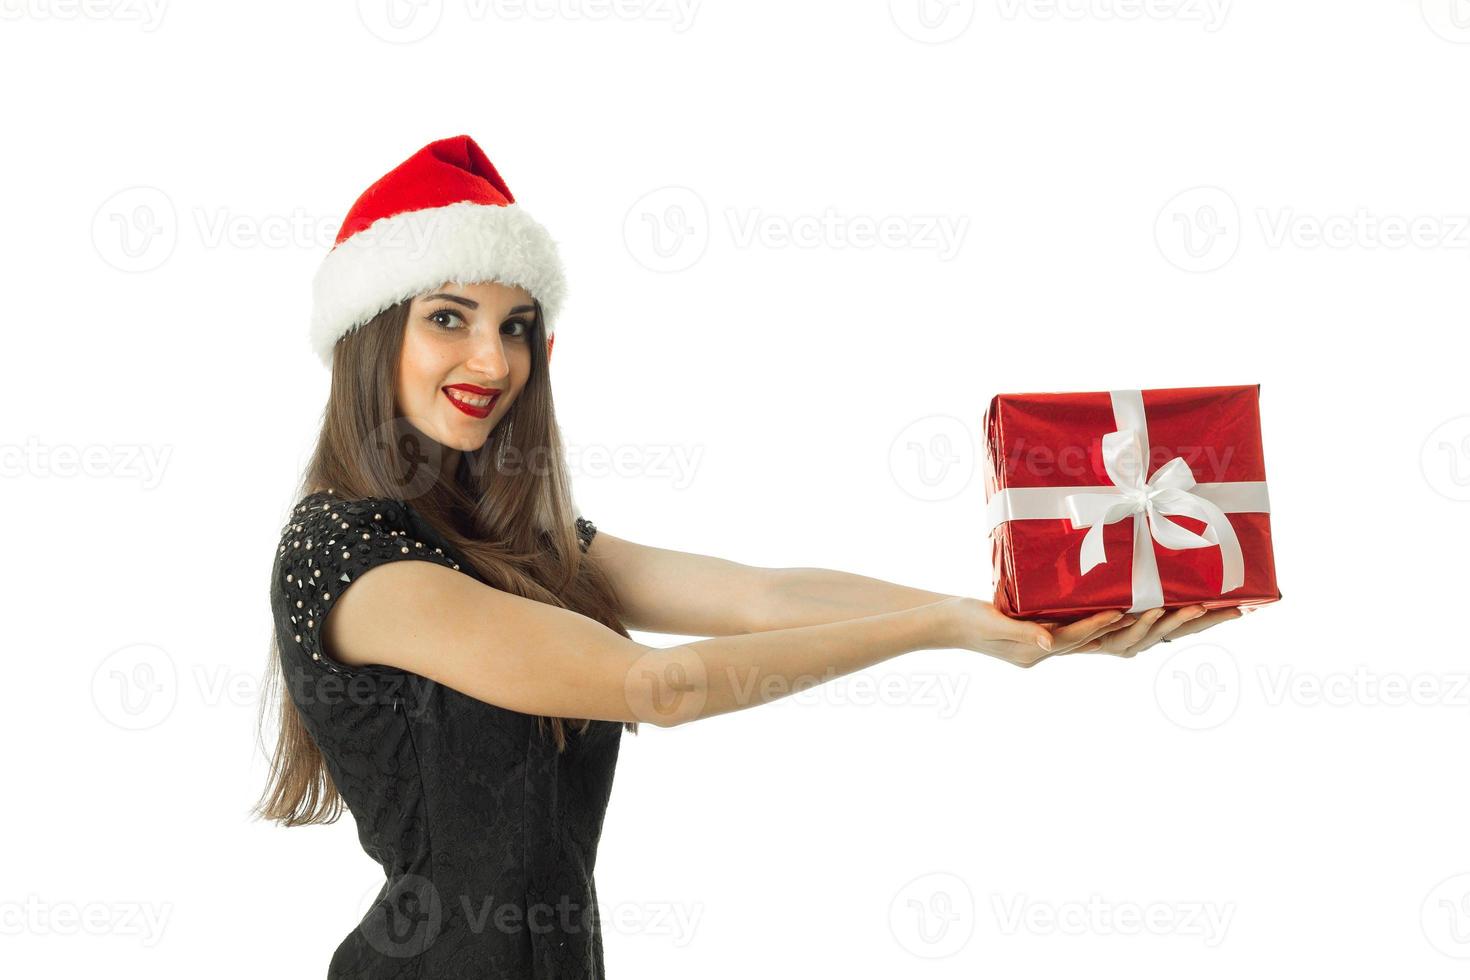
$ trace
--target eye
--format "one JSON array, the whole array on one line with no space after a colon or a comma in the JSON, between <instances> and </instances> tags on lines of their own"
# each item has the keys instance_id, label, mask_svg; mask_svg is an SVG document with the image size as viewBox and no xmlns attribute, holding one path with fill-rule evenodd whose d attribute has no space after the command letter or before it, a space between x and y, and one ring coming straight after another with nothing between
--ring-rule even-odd
<instances>
[{"instance_id":1,"label":"eye","mask_svg":"<svg viewBox=\"0 0 1470 980\"><path fill-rule=\"evenodd\" d=\"M525 339L530 336L532 329L532 323L528 320L519 319L507 321L502 327L520 328L518 332L511 334L520 339Z\"/></svg>"},{"instance_id":2,"label":"eye","mask_svg":"<svg viewBox=\"0 0 1470 980\"><path fill-rule=\"evenodd\" d=\"M465 318L456 310L449 307L443 307L428 314L426 318L432 322L441 329L447 332L454 332L461 328L450 325L447 325L438 318L445 316L453 317L456 320L463 322Z\"/></svg>"}]
</instances>

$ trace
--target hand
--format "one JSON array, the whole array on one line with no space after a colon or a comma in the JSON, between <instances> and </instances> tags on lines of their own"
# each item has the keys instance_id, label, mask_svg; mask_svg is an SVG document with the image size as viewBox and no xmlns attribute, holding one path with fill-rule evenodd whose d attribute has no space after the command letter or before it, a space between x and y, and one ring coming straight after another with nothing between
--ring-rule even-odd
<instances>
[{"instance_id":1,"label":"hand","mask_svg":"<svg viewBox=\"0 0 1470 980\"><path fill-rule=\"evenodd\" d=\"M1169 611L1159 608L1147 610L1137 616L1127 615L1127 627L1122 620L1103 635L1096 635L1069 650L1060 652L1102 652L1129 659L1159 642L1198 632L1222 622L1240 618L1244 613L1240 606L1210 610L1196 604Z\"/></svg>"},{"instance_id":2,"label":"hand","mask_svg":"<svg viewBox=\"0 0 1470 980\"><path fill-rule=\"evenodd\" d=\"M991 602L969 597L955 597L939 603L946 624L942 645L988 654L1026 669L1053 655L1077 652L1116 652L1094 646L1084 651L1083 646L1100 641L1112 633L1134 627L1136 618L1119 612L1107 611L1055 628L1055 624L1038 623L1010 618L998 611Z\"/></svg>"}]
</instances>

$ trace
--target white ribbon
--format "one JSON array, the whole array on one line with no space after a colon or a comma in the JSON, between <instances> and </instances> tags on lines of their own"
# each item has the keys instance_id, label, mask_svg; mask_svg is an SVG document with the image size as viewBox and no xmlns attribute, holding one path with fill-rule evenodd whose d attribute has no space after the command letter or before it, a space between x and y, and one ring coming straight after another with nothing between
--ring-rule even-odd
<instances>
[{"instance_id":1,"label":"white ribbon","mask_svg":"<svg viewBox=\"0 0 1470 980\"><path fill-rule=\"evenodd\" d=\"M1163 594L1152 542L1171 549L1220 548L1222 563L1221 595L1243 585L1244 565L1240 544L1226 513L1270 511L1265 481L1246 481L1200 484L1183 458L1176 455L1145 481L1149 449L1147 424L1140 390L1110 391L1117 431L1102 436L1103 464L1113 486L1013 488L994 493L987 508L990 530L1009 520L1068 518L1074 529L1089 527L1079 552L1082 574L1107 561L1103 533L1105 526L1130 516L1134 517L1132 584L1134 613L1163 605ZM1188 516L1207 524L1203 534L1197 534L1168 519L1166 515Z\"/></svg>"}]
</instances>

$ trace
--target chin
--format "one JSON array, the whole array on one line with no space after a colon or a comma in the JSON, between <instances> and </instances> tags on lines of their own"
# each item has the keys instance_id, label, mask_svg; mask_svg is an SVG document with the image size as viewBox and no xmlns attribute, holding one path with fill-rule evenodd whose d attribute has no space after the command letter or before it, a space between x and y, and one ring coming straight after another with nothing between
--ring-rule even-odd
<instances>
[{"instance_id":1,"label":"chin","mask_svg":"<svg viewBox=\"0 0 1470 980\"><path fill-rule=\"evenodd\" d=\"M440 440L441 444L451 449L463 452L473 452L480 449L486 444L491 430L486 430L478 435L462 433L449 437Z\"/></svg>"}]
</instances>

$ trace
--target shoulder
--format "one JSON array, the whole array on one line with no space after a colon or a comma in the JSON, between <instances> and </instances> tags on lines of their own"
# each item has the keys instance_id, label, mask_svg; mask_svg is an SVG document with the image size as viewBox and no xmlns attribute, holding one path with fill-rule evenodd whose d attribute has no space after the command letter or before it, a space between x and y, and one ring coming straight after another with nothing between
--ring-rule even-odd
<instances>
[{"instance_id":1,"label":"shoulder","mask_svg":"<svg viewBox=\"0 0 1470 980\"><path fill-rule=\"evenodd\" d=\"M292 512L292 525L303 525L315 528L324 528L344 520L350 521L399 522L403 520L405 504L393 498L379 497L347 498L330 491L318 491L306 495L299 500Z\"/></svg>"},{"instance_id":2,"label":"shoulder","mask_svg":"<svg viewBox=\"0 0 1470 980\"><path fill-rule=\"evenodd\" d=\"M288 563L295 561L327 562L330 558L343 563L363 564L376 555L404 554L427 548L431 554L443 555L443 550L431 546L408 505L402 501L385 497L345 498L324 491L306 495L293 509L291 519L283 529L277 555Z\"/></svg>"},{"instance_id":3,"label":"shoulder","mask_svg":"<svg viewBox=\"0 0 1470 980\"><path fill-rule=\"evenodd\" d=\"M437 535L407 502L391 497L352 498L339 496L332 491L317 491L302 497L293 508L290 521L282 530L279 551L282 555L296 547L303 534L316 536L310 547L316 547L316 541L338 538L355 530L371 535L375 531L437 539ZM575 531L584 551L590 546L598 530L594 522L580 515L575 518Z\"/></svg>"},{"instance_id":4,"label":"shoulder","mask_svg":"<svg viewBox=\"0 0 1470 980\"><path fill-rule=\"evenodd\" d=\"M306 495L295 505L279 542L271 585L272 598L285 621L283 641L290 641L314 661L334 666L323 645L323 625L328 615L353 583L375 566L407 560L431 562L460 572L459 562L438 543L415 528L407 504L392 498L343 498L326 491Z\"/></svg>"}]
</instances>

